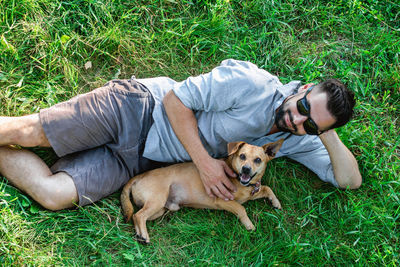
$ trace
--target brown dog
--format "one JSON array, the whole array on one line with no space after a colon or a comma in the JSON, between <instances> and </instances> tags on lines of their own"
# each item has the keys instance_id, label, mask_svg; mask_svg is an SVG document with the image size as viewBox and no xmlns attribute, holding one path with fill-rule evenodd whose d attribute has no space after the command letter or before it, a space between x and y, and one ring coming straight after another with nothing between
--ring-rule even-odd
<instances>
[{"instance_id":1,"label":"brown dog","mask_svg":"<svg viewBox=\"0 0 400 267\"><path fill-rule=\"evenodd\" d=\"M179 210L180 206L186 206L196 208L223 209L236 214L248 230L255 230L254 226L248 217L244 208L241 204L247 201L262 198L267 198L272 202L272 206L281 210L280 202L268 186L261 186L260 182L264 174L267 162L273 158L283 143L283 139L274 143L270 143L260 147L247 144L243 142L228 143L228 157L225 161L238 175L238 179L231 179L237 188L233 201L227 201L217 198L212 198L207 195L195 164L191 162L177 164L149 171L134 177L124 186L121 196L121 203L125 219L128 223L132 217L134 224L138 240L147 243L150 241L146 226L146 221L155 219L164 214L166 208L172 211ZM135 204L141 208L137 213L133 215L133 207L129 197L131 192Z\"/></svg>"}]
</instances>

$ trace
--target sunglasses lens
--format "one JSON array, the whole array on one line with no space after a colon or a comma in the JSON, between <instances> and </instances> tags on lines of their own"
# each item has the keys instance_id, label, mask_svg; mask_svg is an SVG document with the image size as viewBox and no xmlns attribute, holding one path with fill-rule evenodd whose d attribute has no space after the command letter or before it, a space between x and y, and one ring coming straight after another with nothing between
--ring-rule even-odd
<instances>
[{"instance_id":1,"label":"sunglasses lens","mask_svg":"<svg viewBox=\"0 0 400 267\"><path fill-rule=\"evenodd\" d=\"M304 130L308 133L306 134L314 135L318 135L319 133L318 134L318 129L314 122L311 119L307 119L307 120L303 122L303 124Z\"/></svg>"},{"instance_id":2,"label":"sunglasses lens","mask_svg":"<svg viewBox=\"0 0 400 267\"><path fill-rule=\"evenodd\" d=\"M308 118L307 120L303 122L303 127L307 134L314 135L318 135L322 132L319 132L318 127L315 123L310 117L310 110L306 97L313 87L310 87L307 91L303 98L299 99L296 104L299 113L304 116L307 116Z\"/></svg>"},{"instance_id":3,"label":"sunglasses lens","mask_svg":"<svg viewBox=\"0 0 400 267\"><path fill-rule=\"evenodd\" d=\"M303 103L306 101L304 98L297 101L297 108L300 114L304 116L309 116L309 111L308 107L306 103Z\"/></svg>"}]
</instances>

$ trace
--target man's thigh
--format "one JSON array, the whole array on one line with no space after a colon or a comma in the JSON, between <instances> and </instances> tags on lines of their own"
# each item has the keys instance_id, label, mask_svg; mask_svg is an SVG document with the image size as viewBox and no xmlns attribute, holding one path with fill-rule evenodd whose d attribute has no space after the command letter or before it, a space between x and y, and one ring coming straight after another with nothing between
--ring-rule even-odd
<instances>
[{"instance_id":1,"label":"man's thigh","mask_svg":"<svg viewBox=\"0 0 400 267\"><path fill-rule=\"evenodd\" d=\"M130 176L128 171L123 162L112 150L105 146L101 146L96 148L67 155L61 158L51 167L51 171L56 175L63 172L67 173L72 179L75 185L79 200L79 205L82 206L95 202L117 191L129 180Z\"/></svg>"},{"instance_id":2,"label":"man's thigh","mask_svg":"<svg viewBox=\"0 0 400 267\"><path fill-rule=\"evenodd\" d=\"M122 148L127 149L136 145L141 136L147 136L148 127L152 121L151 115L154 104L154 100L147 88L134 80L113 80L102 87L85 94L79 95L65 102L60 103L47 109L41 110L40 115L41 122L46 136L53 149L59 157L72 153L89 149L108 144L119 149ZM146 129L142 129L144 125Z\"/></svg>"}]
</instances>

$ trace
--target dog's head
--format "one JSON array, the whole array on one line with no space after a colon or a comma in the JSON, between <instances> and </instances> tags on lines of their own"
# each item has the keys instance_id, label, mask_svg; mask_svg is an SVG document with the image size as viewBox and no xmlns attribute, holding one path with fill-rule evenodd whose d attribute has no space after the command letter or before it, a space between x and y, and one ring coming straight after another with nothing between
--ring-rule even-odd
<instances>
[{"instance_id":1,"label":"dog's head","mask_svg":"<svg viewBox=\"0 0 400 267\"><path fill-rule=\"evenodd\" d=\"M243 186L248 186L251 181L256 182L262 179L265 170L267 162L274 158L276 154L282 146L284 139L281 139L273 143L268 143L261 147L248 144L244 142L234 142L228 144L228 158L231 164L232 169L238 174L238 178L240 182Z\"/></svg>"}]
</instances>

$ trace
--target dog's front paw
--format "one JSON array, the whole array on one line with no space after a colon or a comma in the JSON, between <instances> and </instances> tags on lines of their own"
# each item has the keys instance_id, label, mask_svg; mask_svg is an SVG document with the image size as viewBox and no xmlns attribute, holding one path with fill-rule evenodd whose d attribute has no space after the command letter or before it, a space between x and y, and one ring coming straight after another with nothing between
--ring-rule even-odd
<instances>
[{"instance_id":1,"label":"dog's front paw","mask_svg":"<svg viewBox=\"0 0 400 267\"><path fill-rule=\"evenodd\" d=\"M280 209L281 211L282 208L280 203L278 199L276 198L272 199L271 200L272 206L277 209Z\"/></svg>"},{"instance_id":2,"label":"dog's front paw","mask_svg":"<svg viewBox=\"0 0 400 267\"><path fill-rule=\"evenodd\" d=\"M142 244L149 244L150 242L150 240L143 237L139 235L136 235L135 237L138 242Z\"/></svg>"},{"instance_id":3,"label":"dog's front paw","mask_svg":"<svg viewBox=\"0 0 400 267\"><path fill-rule=\"evenodd\" d=\"M251 223L245 226L247 230L252 231L256 230L255 229L255 226Z\"/></svg>"}]
</instances>

